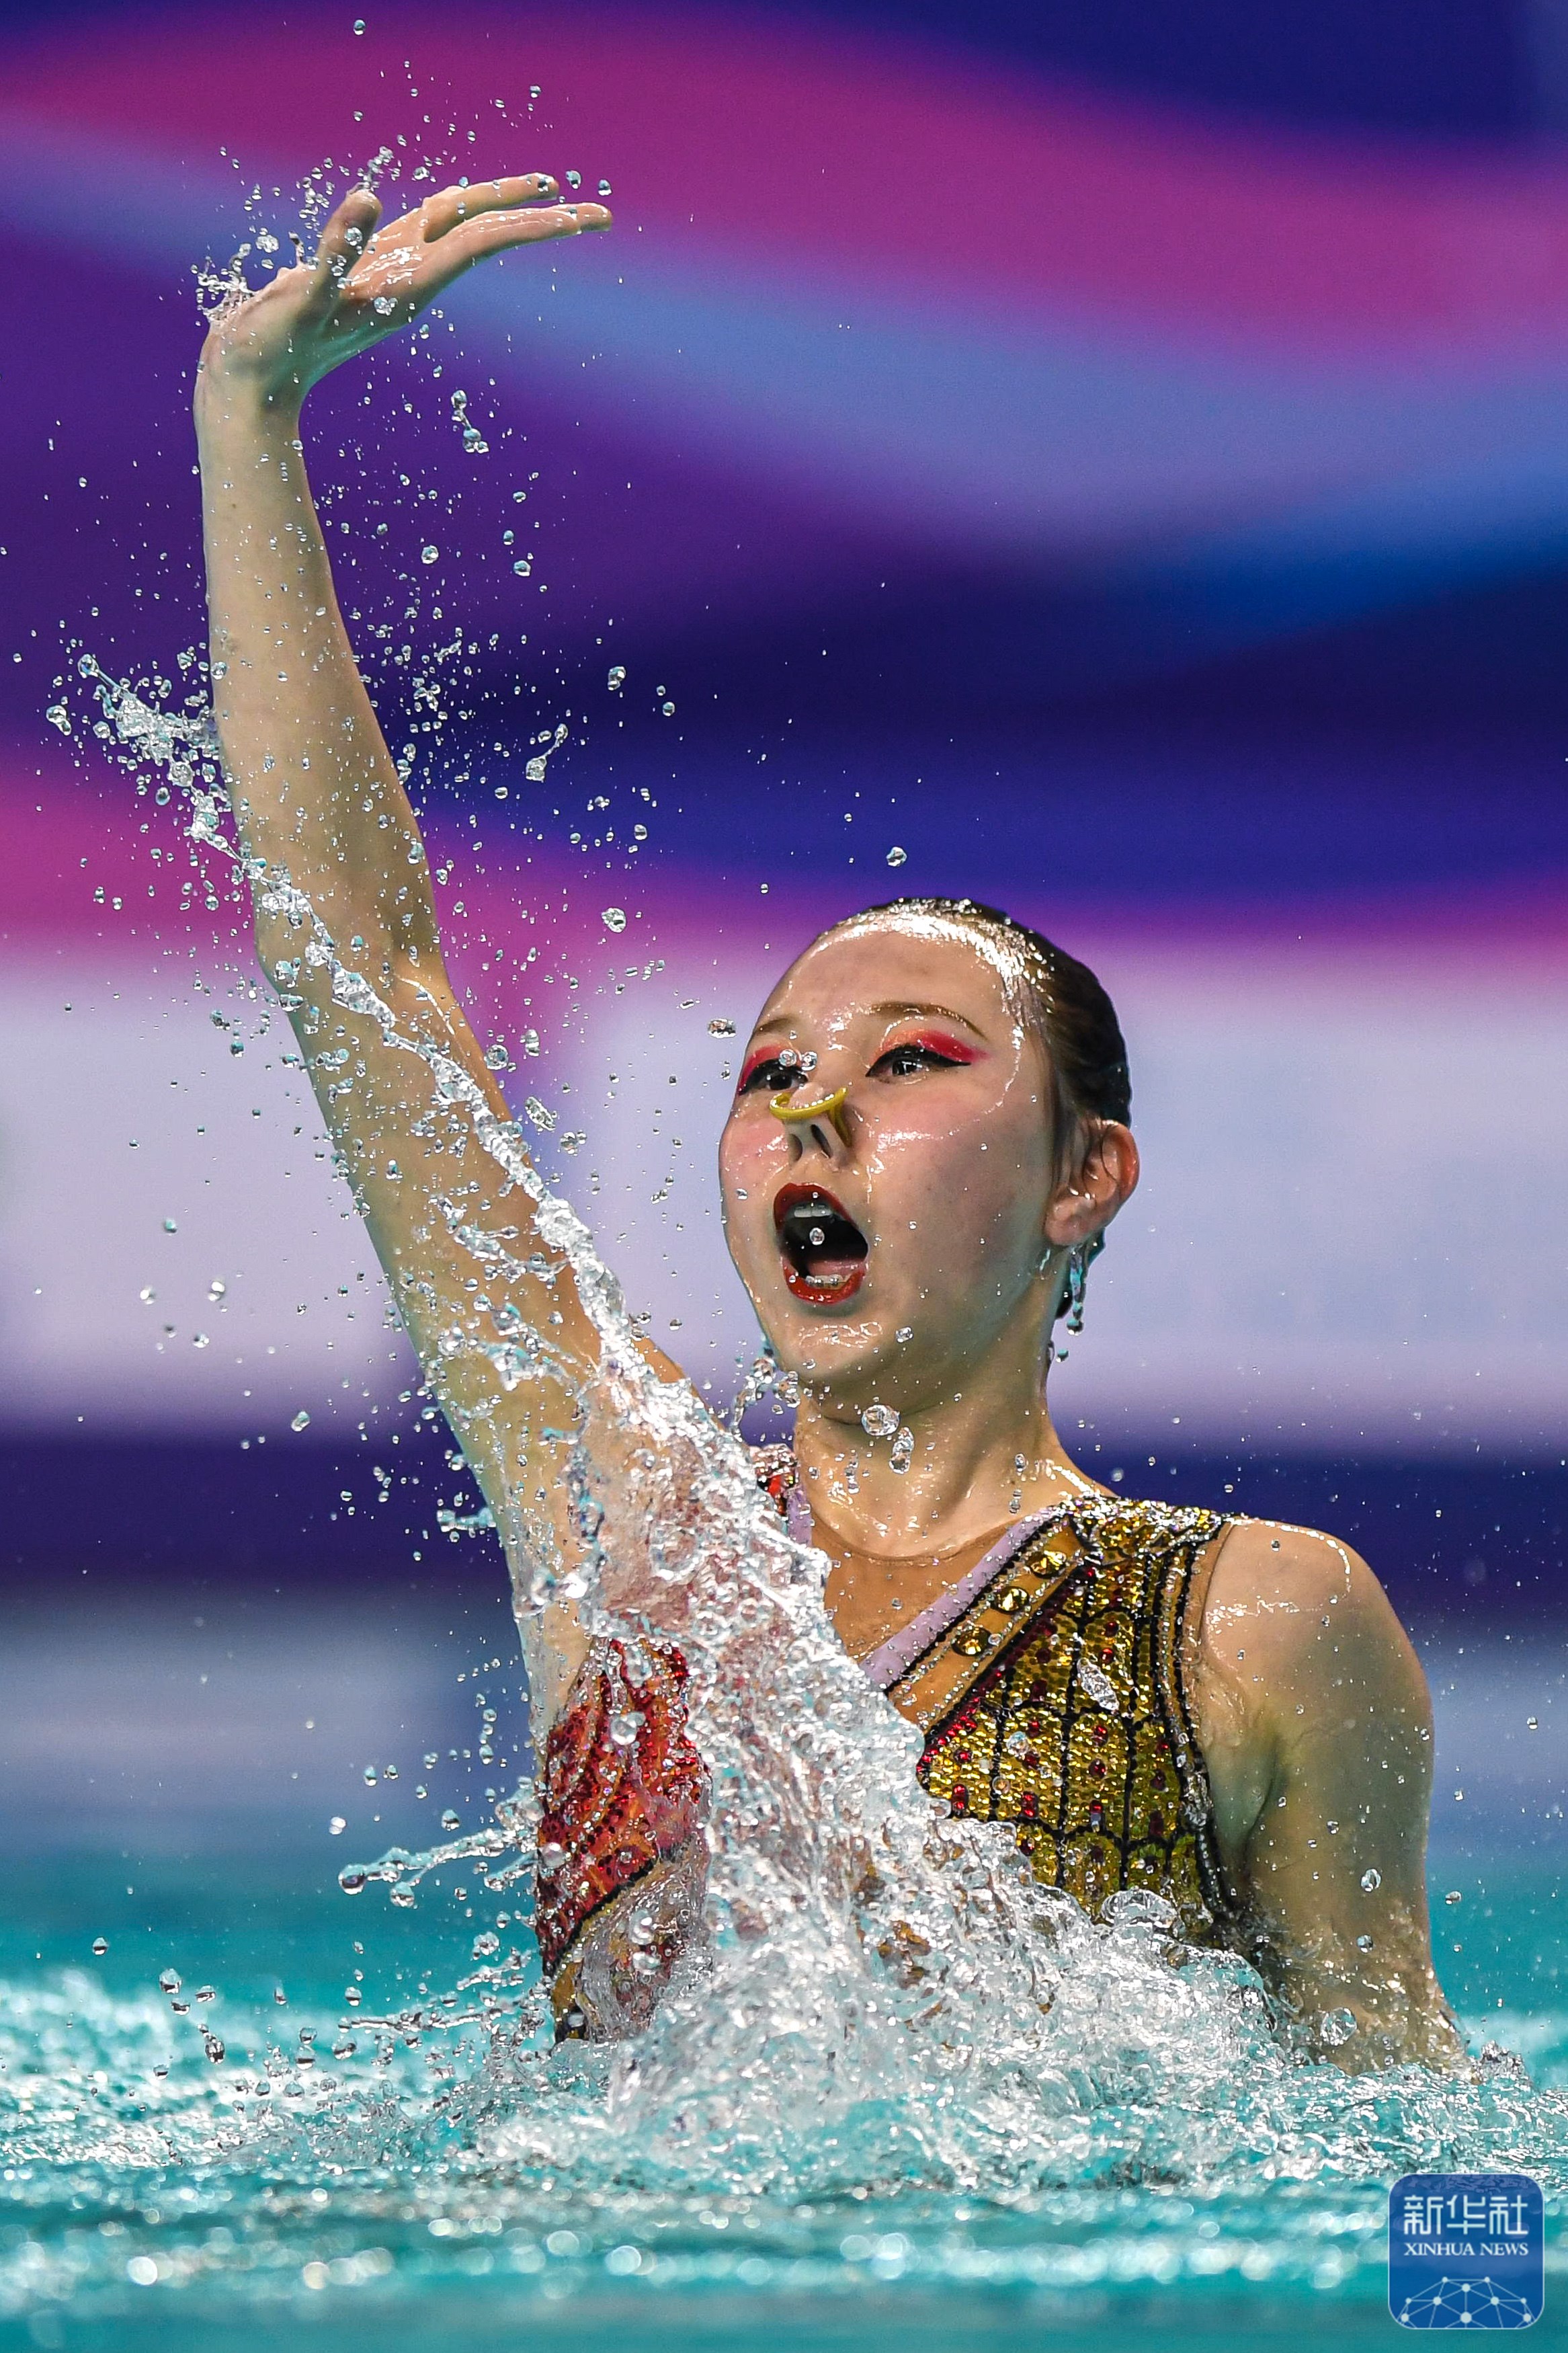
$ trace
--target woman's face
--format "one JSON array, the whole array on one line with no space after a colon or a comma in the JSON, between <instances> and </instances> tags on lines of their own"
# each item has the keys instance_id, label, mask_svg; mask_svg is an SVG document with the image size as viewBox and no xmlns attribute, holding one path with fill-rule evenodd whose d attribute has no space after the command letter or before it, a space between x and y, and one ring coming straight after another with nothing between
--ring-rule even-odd
<instances>
[{"instance_id":1,"label":"woman's face","mask_svg":"<svg viewBox=\"0 0 1568 2353\"><path fill-rule=\"evenodd\" d=\"M1048 1073L1043 1048L1009 1008L1001 976L978 945L874 917L817 941L784 976L752 1030L720 1151L721 1185L729 1248L780 1363L857 1412L874 1398L907 1414L946 1389L1032 1299L1043 1319L1047 1308L1039 1261L1051 1231L1054 1187ZM782 1095L797 1109L843 1091L842 1110L782 1122L771 1106Z\"/></svg>"}]
</instances>

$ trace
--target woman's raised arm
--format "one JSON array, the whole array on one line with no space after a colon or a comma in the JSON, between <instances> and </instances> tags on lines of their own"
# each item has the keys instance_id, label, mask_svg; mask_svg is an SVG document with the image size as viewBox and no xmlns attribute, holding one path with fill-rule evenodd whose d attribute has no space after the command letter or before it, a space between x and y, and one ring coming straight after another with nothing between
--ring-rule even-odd
<instances>
[{"instance_id":1,"label":"woman's raised arm","mask_svg":"<svg viewBox=\"0 0 1568 2353\"><path fill-rule=\"evenodd\" d=\"M367 190L351 194L328 223L315 262L289 269L216 322L203 353L195 403L203 484L216 718L239 832L253 871L260 956L290 1012L320 1103L346 1166L400 1313L497 1516L570 1543L557 1452L599 1345L563 1257L539 1245L530 1197L485 1147L481 1129L508 1111L446 975L420 830L353 658L303 462L300 409L308 388L333 367L405 324L473 262L510 247L609 226L602 206L560 206L549 177L534 174L446 191L378 232L379 203Z\"/></svg>"}]
</instances>

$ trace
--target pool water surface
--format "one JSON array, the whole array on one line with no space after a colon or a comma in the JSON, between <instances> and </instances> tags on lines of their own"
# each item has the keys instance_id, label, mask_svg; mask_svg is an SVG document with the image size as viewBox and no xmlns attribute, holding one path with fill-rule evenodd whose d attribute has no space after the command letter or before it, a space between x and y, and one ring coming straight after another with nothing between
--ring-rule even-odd
<instances>
[{"instance_id":1,"label":"pool water surface","mask_svg":"<svg viewBox=\"0 0 1568 2353\"><path fill-rule=\"evenodd\" d=\"M181 2353L184 2348L361 2347L986 2346L1263 2348L1310 2341L1351 2348L1394 2341L1385 2306L1385 2190L1400 2170L1511 2165L1537 2174L1548 2190L1548 2311L1532 2341L1559 2341L1568 2139L1568 2034L1552 1793L1537 1784L1513 1819L1487 1767L1518 1698L1519 1662L1500 1657L1436 1672L1442 1776L1467 1797L1439 1812L1432 1870L1438 1966L1472 2042L1505 2052L1461 2098L1402 2081L1306 2069L1287 2120L1240 2081L1217 2123L1211 2094L1192 2105L1178 2067L1133 2087L1136 2130L1109 2109L1064 2157L1060 2178L1011 2182L995 2197L909 2168L858 2175L849 2140L805 2195L644 2165L610 2118L577 2158L502 2146L510 2068L531 2070L531 2093L594 2116L605 2062L580 2051L495 2063L478 2027L378 2038L357 2022L423 2003L428 2015L469 1976L499 1900L457 1880L395 1912L374 1886L351 1902L335 1883L350 1840L328 1832L333 1767L300 1799L235 1808L192 1780L174 1811L139 1810L152 1788L51 1815L35 1790L35 1837L14 1818L0 1941L0 2346ZM26 1637L13 1645L8 1740L26 1780ZM861 2116L867 2146L891 2145ZM321 1657L293 1633L289 1656Z\"/></svg>"}]
</instances>

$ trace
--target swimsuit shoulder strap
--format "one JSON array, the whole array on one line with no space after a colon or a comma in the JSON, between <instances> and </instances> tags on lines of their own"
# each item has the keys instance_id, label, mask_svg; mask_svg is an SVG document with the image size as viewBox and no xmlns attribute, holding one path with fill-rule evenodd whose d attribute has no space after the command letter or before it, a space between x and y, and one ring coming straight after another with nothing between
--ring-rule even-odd
<instances>
[{"instance_id":1,"label":"swimsuit shoulder strap","mask_svg":"<svg viewBox=\"0 0 1568 2353\"><path fill-rule=\"evenodd\" d=\"M913 1665L943 1637L1014 1562L1019 1562L1033 1537L1060 1515L1053 1510L1034 1514L1005 1531L963 1577L927 1606L918 1616L860 1662L868 1679L879 1689L886 1691L903 1679Z\"/></svg>"}]
</instances>

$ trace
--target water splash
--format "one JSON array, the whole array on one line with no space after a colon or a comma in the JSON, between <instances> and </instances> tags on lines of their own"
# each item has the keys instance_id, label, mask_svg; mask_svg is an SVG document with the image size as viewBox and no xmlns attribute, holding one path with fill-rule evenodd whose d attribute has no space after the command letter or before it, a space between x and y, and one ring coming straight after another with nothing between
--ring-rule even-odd
<instances>
[{"instance_id":1,"label":"water splash","mask_svg":"<svg viewBox=\"0 0 1568 2353\"><path fill-rule=\"evenodd\" d=\"M192 844L237 862L264 911L299 934L300 961L329 979L332 1004L376 1024L387 1044L426 1064L440 1103L532 1206L538 1249L524 1267L501 1235L445 1206L450 1233L487 1277L569 1273L599 1341L600 1365L582 1388L568 1468L583 1554L567 1574L550 1532L514 1498L500 1514L526 1655L551 1597L571 1599L588 1631L625 1641L634 1684L643 1640L678 1641L689 1662L691 1728L712 1777L706 1937L645 2034L587 2066L548 2052L535 1957L519 1947L464 1979L454 1996L351 2026L388 2042L479 2025L491 2039L479 2072L442 2092L438 2112L491 2159L570 2180L722 2181L733 2194L810 2197L865 2181L1024 2192L1051 2181L1373 2168L1441 2145L1489 2146L1500 2113L1515 2124L1528 2088L1500 2060L1473 2084L1437 2082L1411 2071L1357 2082L1289 2053L1273 2035L1262 1987L1240 1959L1179 1947L1171 1907L1147 1893L1118 1896L1101 1925L1033 1879L1005 1828L945 1819L915 1780L921 1737L868 1683L837 1641L822 1604L823 1556L795 1542L757 1485L744 1450L684 1382L661 1382L644 1360L619 1288L573 1208L545 1187L514 1121L499 1115L459 1064L400 1022L283 870L244 859L229 839L215 729L201 697L178 709L112 680L87 655L78 666L100 707L94 732L125 764L184 794ZM527 1886L538 1805L525 1781L482 1830L417 1854L399 1849L342 1873L352 1893L379 1883L403 1906L435 1871L476 1867L491 1894ZM571 1374L547 1333L500 1314L494 1339L463 1329L445 1336L437 1385L456 1357L485 1360L496 1402L521 1385ZM1543 2094L1532 2119L1555 2154L1563 2137L1561 2103ZM471 1450L486 1415L454 1425Z\"/></svg>"},{"instance_id":2,"label":"water splash","mask_svg":"<svg viewBox=\"0 0 1568 2353\"><path fill-rule=\"evenodd\" d=\"M642 2035L611 2050L555 2049L527 1913L538 1799L523 1779L477 1831L344 1869L344 1889L406 1910L437 1873L474 1877L518 1934L478 1933L471 1968L406 2005L293 2013L299 2042L203 2026L178 1991L118 2002L81 1978L0 1989L0 2194L28 2232L0 2245L0 2313L36 2312L174 2284L218 2323L282 2283L313 2295L460 2293L482 2261L552 2299L601 2287L859 2290L899 2279L952 2293L1262 2278L1311 2298L1363 2286L1382 2261L1379 2182L1408 2168L1523 2167L1568 2195L1568 2029L1530 2021L1540 2092L1504 2049L1489 2050L1468 2080L1400 2072L1352 2079L1276 2040L1258 1981L1237 1958L1182 1951L1158 1897L1124 1894L1101 1925L1033 1881L1005 1829L942 1817L914 1779L920 1736L865 1683L824 1613L822 1558L791 1541L739 1444L685 1384L661 1384L646 1366L618 1288L577 1218L532 1168L517 1123L498 1116L465 1071L400 1026L285 873L245 860L233 839L210 710L159 680L126 686L83 656L91 737L163 805L181 797L192 857L210 879L214 854L299 934L299 964L328 977L332 999L426 1065L438 1100L533 1205L538 1245L520 1266L504 1237L445 1208L449 1230L481 1275L574 1281L601 1342L601 1365L583 1393L567 1469L584 1551L567 1575L549 1533L516 1504L500 1516L527 1657L542 1604L558 1590L636 1663L642 1638L677 1639L689 1661L692 1728L713 1778L705 1946ZM483 1359L497 1399L564 1370L543 1331L500 1317L491 1334L450 1333L451 1356ZM104 2215L96 2232L47 2221L63 2194Z\"/></svg>"}]
</instances>

